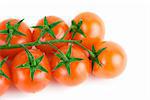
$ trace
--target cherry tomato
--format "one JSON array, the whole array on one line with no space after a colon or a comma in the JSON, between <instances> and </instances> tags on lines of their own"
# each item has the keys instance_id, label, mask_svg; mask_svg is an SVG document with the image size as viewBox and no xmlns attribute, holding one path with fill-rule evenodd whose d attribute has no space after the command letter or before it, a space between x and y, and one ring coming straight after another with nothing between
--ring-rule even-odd
<instances>
[{"instance_id":1,"label":"cherry tomato","mask_svg":"<svg viewBox=\"0 0 150 100\"><path fill-rule=\"evenodd\" d=\"M50 34L46 33L40 40L41 41L47 41L51 40L60 39L64 36L65 33L68 29L68 27L66 23L61 19L55 16L47 16L46 18L48 22L48 24L52 24L59 21L63 21L62 22L58 24L53 28L52 27L52 31L53 31L56 38L52 37ZM37 46L37 48L46 53L52 53L56 51L57 50L55 50L48 45L39 45L41 46ZM36 41L40 35L42 31L41 29L35 28L33 32L33 40ZM37 24L37 26L45 25L44 24L44 18L40 20L39 20ZM66 44L67 43L55 43L54 45L58 47L58 48ZM69 38L70 40L70 32L69 35L68 33L64 39L68 40Z\"/></svg>"},{"instance_id":2,"label":"cherry tomato","mask_svg":"<svg viewBox=\"0 0 150 100\"><path fill-rule=\"evenodd\" d=\"M23 51L16 55L16 56L12 62L11 70L12 74L13 82L14 84L19 90L27 92L37 92L43 89L48 85L51 78L51 73L49 63L47 58L45 54L44 55L44 56L41 62L40 61L40 65L48 71L48 73L44 72L40 70L35 70L34 77L32 81L31 74L30 76L31 70L28 68L15 68L18 66L22 64L24 64L28 62L28 58L26 53L27 52ZM33 49L29 50L34 57L36 59L43 55L43 54L40 50L36 49Z\"/></svg>"},{"instance_id":3,"label":"cherry tomato","mask_svg":"<svg viewBox=\"0 0 150 100\"><path fill-rule=\"evenodd\" d=\"M52 58L54 55L54 54L49 53L45 56L47 56L49 62L50 62Z\"/></svg>"},{"instance_id":4,"label":"cherry tomato","mask_svg":"<svg viewBox=\"0 0 150 100\"><path fill-rule=\"evenodd\" d=\"M123 49L117 44L116 43L107 41L107 42L98 43L95 47L96 50L98 50L102 48L106 48L105 47L107 48L98 56L98 59L102 64L101 68L97 63L94 64L93 71L93 75L94 75L101 78L112 78L119 75L125 68L126 62L126 55Z\"/></svg>"},{"instance_id":5,"label":"cherry tomato","mask_svg":"<svg viewBox=\"0 0 150 100\"><path fill-rule=\"evenodd\" d=\"M79 23L80 20L82 20L81 30L83 31L86 37L85 38L82 34L76 33L76 34L73 39L78 40L82 40L82 44L88 48L91 49L92 45L94 45L98 42L102 41L104 37L105 31L104 24L101 18L95 14L90 12L86 12L82 13L75 17L74 20L77 23L75 24Z\"/></svg>"},{"instance_id":6,"label":"cherry tomato","mask_svg":"<svg viewBox=\"0 0 150 100\"><path fill-rule=\"evenodd\" d=\"M89 74L91 71L89 59L87 57L84 52L81 51L81 49L74 46L72 48L71 57L76 58L81 58L84 60L78 61L77 61L70 63L70 75L69 75L65 65L63 65L57 69L53 71L52 70L52 74L55 80L62 84L69 86L72 86L77 85L81 83L87 79L89 75ZM51 60L51 66L53 70L61 61L59 57L58 59L58 57L54 55ZM59 49L62 51L65 55L68 50L69 46L67 45L68 46L64 46Z\"/></svg>"},{"instance_id":7,"label":"cherry tomato","mask_svg":"<svg viewBox=\"0 0 150 100\"><path fill-rule=\"evenodd\" d=\"M18 35L13 35L11 41L10 39L10 44L22 44L26 43L31 42L31 32L29 27L23 22L22 22L18 28L18 32L20 32L24 34L26 36ZM6 49L0 50L0 55L3 57L10 56L8 57L12 59L16 54L22 50L23 49L18 48L16 49ZM10 22L10 25L13 26L19 22L21 20L15 19L9 19L2 21L0 24L0 28L1 32L3 30L7 30L7 26L6 28L8 22ZM4 34L0 33L0 45L4 45L7 44L6 41L8 35L6 34Z\"/></svg>"},{"instance_id":8,"label":"cherry tomato","mask_svg":"<svg viewBox=\"0 0 150 100\"><path fill-rule=\"evenodd\" d=\"M0 76L0 96L4 94L8 89L10 85L11 82L9 81L11 80L1 75ZM8 67L6 63L4 63L0 69L1 73L0 71L1 74L2 72L10 78L10 75ZM0 58L0 62L3 60L1 56Z\"/></svg>"}]
</instances>

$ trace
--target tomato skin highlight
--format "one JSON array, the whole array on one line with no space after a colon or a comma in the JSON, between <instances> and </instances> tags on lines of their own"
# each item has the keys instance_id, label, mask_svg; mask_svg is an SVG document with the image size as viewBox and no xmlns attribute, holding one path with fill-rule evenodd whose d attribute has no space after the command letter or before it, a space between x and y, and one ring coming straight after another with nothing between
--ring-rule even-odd
<instances>
[{"instance_id":1,"label":"tomato skin highlight","mask_svg":"<svg viewBox=\"0 0 150 100\"><path fill-rule=\"evenodd\" d=\"M106 51L105 49L98 57L99 61L104 65L101 67L97 64L96 63L94 64L93 75L98 77L101 78L112 78L117 76L121 74L124 70L126 65L127 59L125 51L117 44L113 42L107 41L108 42L103 42L96 45L95 48L97 50L101 49L102 48L106 47Z\"/></svg>"},{"instance_id":2,"label":"tomato skin highlight","mask_svg":"<svg viewBox=\"0 0 150 100\"><path fill-rule=\"evenodd\" d=\"M10 42L12 44L23 44L28 43L32 41L32 34L30 28L23 22L22 22L19 27L18 30L20 32L21 32L27 36L13 36ZM4 57L9 56L9 60L10 59L12 60L15 55L22 50L24 50L20 48L16 48L14 49L6 49L0 50L0 56ZM6 30L6 25L10 20L10 24L13 25L20 21L21 20L11 18L9 19L7 19L5 20L0 23L0 30ZM6 40L7 36L6 34L0 34L0 45L2 45L6 44Z\"/></svg>"},{"instance_id":3,"label":"tomato skin highlight","mask_svg":"<svg viewBox=\"0 0 150 100\"><path fill-rule=\"evenodd\" d=\"M73 45L72 50L71 57L80 58L85 59L80 61L74 62L73 61L70 65L71 73L71 75L69 75L65 66L64 65L52 72L52 75L55 80L60 83L67 86L73 86L78 85L85 81L88 77L91 71L89 59L86 57L85 53L80 50L82 48L78 48L74 46ZM51 60L51 65L52 69L55 68L60 61L60 59L56 56L54 55ZM64 53L66 53L69 46L64 46L59 49Z\"/></svg>"},{"instance_id":4,"label":"tomato skin highlight","mask_svg":"<svg viewBox=\"0 0 150 100\"><path fill-rule=\"evenodd\" d=\"M67 24L60 18L55 16L47 16L46 19L47 19L49 24L51 24L58 21L63 21L60 23L51 30L53 30L56 37L56 39L61 39L65 33L69 28ZM56 52L56 50L52 48L51 47L51 46L47 44L48 45L43 45L37 46L37 48L46 53L46 54ZM41 31L41 29L39 29L35 28L33 31L33 40L36 41L40 35ZM54 40L54 38L47 33L41 38L41 41L45 41ZM44 25L44 18L42 18L42 19L38 21L37 26ZM64 45L68 44L66 43L54 43L56 44L53 44L59 48ZM69 40L71 35L69 32L64 39L68 40L68 38Z\"/></svg>"},{"instance_id":5,"label":"tomato skin highlight","mask_svg":"<svg viewBox=\"0 0 150 100\"><path fill-rule=\"evenodd\" d=\"M18 66L27 62L28 60L27 56L25 52L26 51L23 51L18 54L17 54L12 63L11 69L13 81L14 85L20 90L25 92L29 92L34 93L39 91L43 89L48 85L51 78L51 70L49 66L50 66L47 58L45 54L44 53L44 57L40 63L40 65L44 67L48 72L49 73L42 72L44 71L36 70L34 75L34 79L32 80L30 76L30 71L29 69L21 68L15 68ZM29 50L35 58L37 58L41 56L42 56L43 53L40 50L36 49L32 49L30 50Z\"/></svg>"},{"instance_id":6,"label":"tomato skin highlight","mask_svg":"<svg viewBox=\"0 0 150 100\"><path fill-rule=\"evenodd\" d=\"M77 33L73 39L78 40L82 40L82 44L88 48L89 49L91 49L92 45L96 45L95 44L102 41L104 37L105 31L104 24L101 18L95 14L90 12L84 12L80 14L74 18L74 21L77 23L82 19L83 22L81 26L81 30L85 33L86 37L85 37L82 35L78 33Z\"/></svg>"},{"instance_id":7,"label":"tomato skin highlight","mask_svg":"<svg viewBox=\"0 0 150 100\"><path fill-rule=\"evenodd\" d=\"M11 81L8 79L2 76L0 76L0 96L4 94L8 89L10 87ZM5 64L1 67L3 68L0 68L0 70L2 70L10 79L10 73L8 67L6 63L3 63ZM2 61L2 57L0 57L0 61Z\"/></svg>"}]
</instances>

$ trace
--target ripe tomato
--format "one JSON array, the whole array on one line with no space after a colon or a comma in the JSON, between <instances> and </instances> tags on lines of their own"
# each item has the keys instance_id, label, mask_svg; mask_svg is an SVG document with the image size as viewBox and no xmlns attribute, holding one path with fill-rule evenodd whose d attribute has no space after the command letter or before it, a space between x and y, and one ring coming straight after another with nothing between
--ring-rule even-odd
<instances>
[{"instance_id":1,"label":"ripe tomato","mask_svg":"<svg viewBox=\"0 0 150 100\"><path fill-rule=\"evenodd\" d=\"M69 76L68 71L65 65L63 65L57 69L53 71L52 70L52 74L55 80L62 84L70 86L78 85L79 84L86 80L90 72L91 72L89 59L87 57L84 52L83 52L78 48L74 46L72 48L71 57L76 58L81 58L84 60L78 61L77 61L70 63L70 74ZM62 60L61 59L54 55L51 60L51 66L53 70ZM66 54L68 50L67 50L69 46L67 45L68 46L64 46L60 48L61 51L65 54Z\"/></svg>"},{"instance_id":2,"label":"ripe tomato","mask_svg":"<svg viewBox=\"0 0 150 100\"><path fill-rule=\"evenodd\" d=\"M95 14L90 12L85 12L83 13L82 13L75 17L74 20L76 23L76 24L80 22L81 19L82 21L81 30L83 31L86 37L85 37L82 35L78 33L77 32L73 39L78 40L82 40L82 44L88 48L91 49L92 45L94 45L98 42L102 41L103 40L105 31L104 24L101 18Z\"/></svg>"},{"instance_id":3,"label":"ripe tomato","mask_svg":"<svg viewBox=\"0 0 150 100\"><path fill-rule=\"evenodd\" d=\"M22 22L18 28L18 31L24 34L25 36L20 35L16 35L12 36L12 39L10 40L10 44L22 44L26 43L31 42L31 32L29 27L23 22ZM0 55L3 57L9 56L9 58L13 58L16 54L22 50L23 49L18 48L16 49L6 49L0 50ZM3 30L7 30L8 28L6 27L8 22L10 22L10 25L13 26L19 22L19 20L17 19L9 19L2 21L0 24L0 28L1 32ZM6 40L8 35L6 34L4 34L0 33L0 45L8 44L6 42Z\"/></svg>"},{"instance_id":4,"label":"ripe tomato","mask_svg":"<svg viewBox=\"0 0 150 100\"><path fill-rule=\"evenodd\" d=\"M48 60L45 54L44 55L44 56L41 62L40 61L40 65L48 71L48 73L44 72L40 70L35 70L34 77L32 80L30 73L31 75L31 70L28 68L15 68L18 66L22 64L24 64L28 62L28 58L26 53L27 52L23 51L21 52L15 56L14 60L12 62L11 70L12 74L13 82L16 87L20 90L27 92L35 92L39 91L43 89L48 85L51 78L51 73ZM43 54L40 50L36 49L33 49L29 50L34 57L36 59L43 55ZM27 65L26 67L28 67Z\"/></svg>"},{"instance_id":5,"label":"ripe tomato","mask_svg":"<svg viewBox=\"0 0 150 100\"><path fill-rule=\"evenodd\" d=\"M0 97L5 91L6 93L6 91L9 87L11 82L9 81L11 80L1 75L0 76ZM5 63L1 66L0 71L0 73L4 73L6 75L10 78L10 75L8 67L6 63ZM1 56L0 58L0 62L3 60Z\"/></svg>"},{"instance_id":6,"label":"ripe tomato","mask_svg":"<svg viewBox=\"0 0 150 100\"><path fill-rule=\"evenodd\" d=\"M46 18L48 22L48 24L52 24L59 21L63 21L62 22L58 24L53 28L52 27L52 31L53 31L56 38L52 37L50 34L46 33L40 40L41 41L47 41L57 39L61 39L64 35L65 33L68 29L68 27L66 23L61 19L57 17L53 16L47 16ZM39 45L41 46L37 46L37 48L46 53L53 53L55 50L50 47L52 46L46 45ZM33 40L36 41L40 35L40 34L42 31L41 29L35 28L33 31ZM37 26L43 26L44 24L44 18L40 20L39 21L37 24ZM66 43L55 43L54 45L58 47L58 48L64 45ZM70 33L69 35L68 33L64 39L68 40L69 38L70 40Z\"/></svg>"},{"instance_id":7,"label":"ripe tomato","mask_svg":"<svg viewBox=\"0 0 150 100\"><path fill-rule=\"evenodd\" d=\"M126 55L123 49L117 44L113 42L104 42L97 44L95 47L96 50L98 50L105 47L107 48L98 56L98 59L102 64L101 68L97 63L94 63L93 70L93 75L94 75L101 78L112 78L119 75L125 68L126 62Z\"/></svg>"}]
</instances>

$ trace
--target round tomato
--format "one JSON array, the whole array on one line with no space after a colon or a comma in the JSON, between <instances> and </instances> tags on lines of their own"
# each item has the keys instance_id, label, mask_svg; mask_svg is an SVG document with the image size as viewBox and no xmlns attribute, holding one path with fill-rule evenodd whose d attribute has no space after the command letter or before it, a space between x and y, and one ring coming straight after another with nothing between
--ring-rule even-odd
<instances>
[{"instance_id":1,"label":"round tomato","mask_svg":"<svg viewBox=\"0 0 150 100\"><path fill-rule=\"evenodd\" d=\"M37 24L37 26L42 26L47 27L49 31L47 31L45 35L39 40L41 41L46 41L58 39L61 39L64 35L68 29L68 27L66 23L61 19L57 17L53 16L48 16L46 17L40 20L39 21ZM47 44L45 45L43 45L37 46L37 48L46 53L52 53L56 51ZM34 41L38 40L39 37L43 29L35 28L33 31L33 39ZM45 26L44 19L46 18L47 22L49 23L47 24L52 24L57 23L57 25L56 25L53 27L46 25ZM66 43L55 43L54 45L58 47L58 48L64 45ZM68 33L64 39L68 40L69 38L70 40L70 32L69 35ZM53 32L55 34L51 35L48 33L50 33ZM58 22L61 21L59 24L56 22ZM50 30L51 32L49 32Z\"/></svg>"},{"instance_id":2,"label":"round tomato","mask_svg":"<svg viewBox=\"0 0 150 100\"><path fill-rule=\"evenodd\" d=\"M15 25L21 21L17 19L9 19L2 21L0 24L0 31L1 31L5 31L5 29L7 33L8 32L12 31L14 35L12 35L12 37L10 41L10 44L22 44L26 43L31 42L31 32L29 27L23 22L19 23L21 24L17 26L19 28L14 28ZM16 49L6 49L0 50L0 56L4 57L9 56L9 58L10 58L14 57L17 53L21 51L23 49L18 48ZM2 32L0 34L0 45L3 45L7 44L7 40L8 34L4 33L6 32L2 33ZM7 25L9 21L10 23L10 27L12 27L8 29ZM22 35L19 34L23 33L22 34Z\"/></svg>"},{"instance_id":3,"label":"round tomato","mask_svg":"<svg viewBox=\"0 0 150 100\"><path fill-rule=\"evenodd\" d=\"M28 61L29 63L27 55L25 51L23 51L17 54L12 62L11 70L12 74L13 82L16 87L20 90L27 92L35 92L39 91L43 89L48 85L51 78L51 73L49 63L47 58L45 54L43 54L40 50L36 49L33 49L29 50L31 54L32 54L35 59L36 59L42 56L42 55L44 56L40 63L40 66L44 67L41 69L46 69L47 71L47 73L38 69L34 70L34 74L34 78L32 80L32 76L31 73L32 71L33 73L33 70L31 71L30 67L35 64L37 63L35 63L30 66L28 66L24 65L24 68L20 68L16 67L19 66L23 64L27 64ZM35 67L32 67L33 68L37 68L37 66L33 66Z\"/></svg>"},{"instance_id":4,"label":"round tomato","mask_svg":"<svg viewBox=\"0 0 150 100\"><path fill-rule=\"evenodd\" d=\"M93 75L101 78L112 78L119 75L125 68L126 62L126 55L123 49L117 44L113 42L108 42L110 41L106 42L98 43L95 47L96 50L99 50L103 48L107 48L98 56L98 60L102 63L102 66L100 66L96 63L94 63L93 70Z\"/></svg>"},{"instance_id":5,"label":"round tomato","mask_svg":"<svg viewBox=\"0 0 150 100\"><path fill-rule=\"evenodd\" d=\"M10 82L10 73L9 73L9 70L7 64L5 62L2 64L2 60L4 60L0 57L0 62L1 64L0 64L0 97L4 92L6 92L8 89L10 85L11 82ZM1 66L2 65L2 66Z\"/></svg>"},{"instance_id":6,"label":"round tomato","mask_svg":"<svg viewBox=\"0 0 150 100\"><path fill-rule=\"evenodd\" d=\"M62 60L58 57L54 55L51 60L51 64L52 70L53 68L52 74L55 80L62 84L66 85L71 86L77 85L81 83L87 79L90 72L91 72L89 59L87 57L84 52L81 51L81 49L74 46L72 46L72 50L71 50L69 59L75 58L77 59L81 58L83 60L77 61L70 61L70 60L67 62L71 62L69 67L65 65L66 64L68 63L64 61L64 64L61 65L63 66L59 66L59 68L55 70L53 70L57 67L56 66L58 67L58 64L61 64ZM68 46L64 46L59 49L65 54L67 54L69 46L67 45ZM70 75L68 72L68 67L70 70ZM57 54L59 54L58 51Z\"/></svg>"},{"instance_id":7,"label":"round tomato","mask_svg":"<svg viewBox=\"0 0 150 100\"><path fill-rule=\"evenodd\" d=\"M77 32L73 38L73 39L78 40L82 40L82 44L88 48L91 49L92 45L94 45L98 42L102 41L103 40L105 31L104 24L101 18L95 14L90 12L86 12L82 13L75 17L74 20L76 24L80 23L81 19L82 21L82 23L80 29L84 32L85 36L82 34L81 34L78 32L79 30Z\"/></svg>"}]
</instances>

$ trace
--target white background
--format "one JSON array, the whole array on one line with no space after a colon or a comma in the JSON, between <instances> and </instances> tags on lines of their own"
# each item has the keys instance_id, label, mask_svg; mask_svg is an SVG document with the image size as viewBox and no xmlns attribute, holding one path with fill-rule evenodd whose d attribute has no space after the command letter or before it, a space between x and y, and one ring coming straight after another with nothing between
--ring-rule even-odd
<instances>
[{"instance_id":1,"label":"white background","mask_svg":"<svg viewBox=\"0 0 150 100\"><path fill-rule=\"evenodd\" d=\"M19 19L25 18L25 22L31 26L36 24L38 20L44 16L53 15L59 16L65 20L68 24L75 16L81 12L85 11L89 11L94 12L100 16L104 21L106 28L106 35L105 39L114 41L120 44L124 48L126 52L128 57L128 61L126 69L119 77L112 79L106 80L98 79L91 77L85 82L79 86L73 87L66 87L52 82L49 86L42 91L34 94L30 94L19 92L15 87L11 87L6 94L0 97L0 100L50 100L94 100L130 100L128 99L135 100L150 100L150 40L150 7L148 7L148 1L140 0L97 0L34 0L36 1L30 0L0 0L0 21L10 17L17 18L21 18Z\"/></svg>"}]
</instances>

